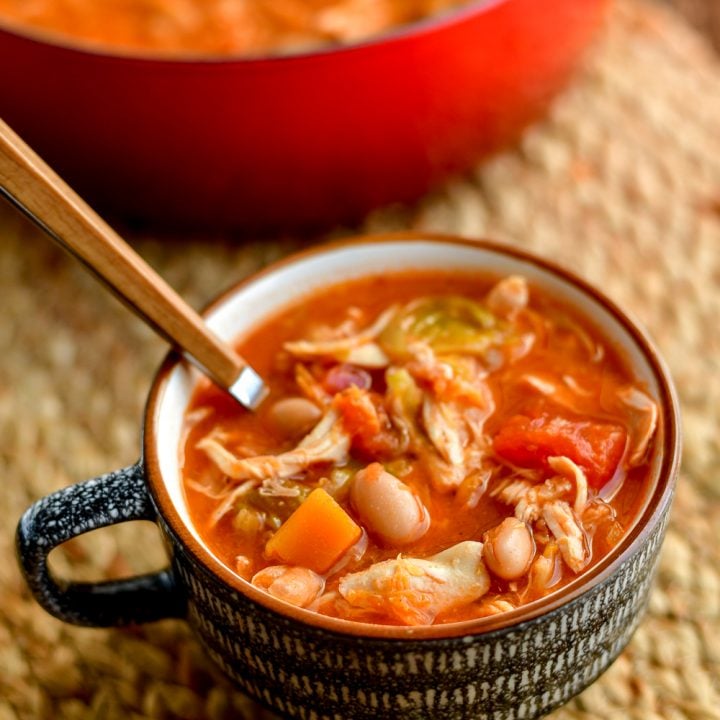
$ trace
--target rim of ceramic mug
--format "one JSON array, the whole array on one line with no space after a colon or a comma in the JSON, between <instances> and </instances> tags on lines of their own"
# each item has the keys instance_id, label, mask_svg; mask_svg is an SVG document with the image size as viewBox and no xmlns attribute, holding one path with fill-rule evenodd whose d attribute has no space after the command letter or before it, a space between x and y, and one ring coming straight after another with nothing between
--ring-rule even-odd
<instances>
[{"instance_id":1,"label":"rim of ceramic mug","mask_svg":"<svg viewBox=\"0 0 720 720\"><path fill-rule=\"evenodd\" d=\"M143 444L146 473L150 489L161 515L185 551L189 553L209 572L235 591L284 617L331 632L386 639L446 638L484 633L514 627L547 614L571 602L606 580L643 545L661 519L672 497L680 462L681 438L679 403L667 366L646 331L614 302L593 286L569 270L526 250L492 241L421 232L401 232L356 237L320 245L295 253L276 262L236 284L214 299L202 313L207 315L249 285L292 264L345 247L403 242L435 242L455 246L472 247L521 261L563 280L605 310L627 333L649 367L657 383L663 430L663 444L656 482L632 527L608 554L568 584L544 597L510 611L487 617L437 625L407 626L383 625L334 618L290 605L260 590L233 572L193 536L176 508L162 476L158 450L159 410L172 370L185 361L177 352L169 352L156 374L148 398L145 415Z\"/></svg>"},{"instance_id":2,"label":"rim of ceramic mug","mask_svg":"<svg viewBox=\"0 0 720 720\"><path fill-rule=\"evenodd\" d=\"M497 6L507 4L515 0L470 0L460 6L407 23L402 24L360 40L344 43L335 43L282 54L267 52L254 54L236 53L224 55L219 53L201 52L194 53L150 52L134 48L126 48L74 37L62 32L37 27L0 17L0 31L41 44L94 57L146 62L156 64L166 63L181 66L185 64L227 64L278 63L367 49L433 33L482 15Z\"/></svg>"}]
</instances>

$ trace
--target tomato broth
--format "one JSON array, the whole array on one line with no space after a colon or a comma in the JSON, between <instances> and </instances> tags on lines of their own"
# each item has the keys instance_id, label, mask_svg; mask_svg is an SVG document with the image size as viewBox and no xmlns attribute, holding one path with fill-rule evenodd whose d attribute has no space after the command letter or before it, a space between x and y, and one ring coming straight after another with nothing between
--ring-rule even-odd
<instances>
[{"instance_id":1,"label":"tomato broth","mask_svg":"<svg viewBox=\"0 0 720 720\"><path fill-rule=\"evenodd\" d=\"M161 54L181 54L194 53L223 55L284 53L361 40L399 25L406 24L462 4L462 0L127 0L0 0L0 18L103 46Z\"/></svg>"}]
</instances>

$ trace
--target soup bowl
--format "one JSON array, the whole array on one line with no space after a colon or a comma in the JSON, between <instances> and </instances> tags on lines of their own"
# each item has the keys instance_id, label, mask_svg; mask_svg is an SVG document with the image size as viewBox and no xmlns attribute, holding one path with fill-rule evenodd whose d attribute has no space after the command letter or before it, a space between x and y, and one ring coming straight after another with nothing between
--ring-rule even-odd
<instances>
[{"instance_id":1,"label":"soup bowl","mask_svg":"<svg viewBox=\"0 0 720 720\"><path fill-rule=\"evenodd\" d=\"M569 699L598 677L622 650L642 617L667 521L680 455L678 404L669 374L648 336L624 311L583 280L535 255L489 242L416 234L398 234L358 239L313 249L279 262L219 297L205 313L209 325L226 340L241 337L269 317L316 289L345 280L399 270L483 270L503 275L518 273L586 315L618 349L659 407L659 422L644 496L635 521L612 551L559 591L503 614L439 625L389 626L329 617L287 604L243 580L216 557L192 523L181 478L182 421L199 374L179 354L168 354L153 382L146 410L142 460L127 468L59 491L34 504L18 523L17 546L23 572L36 598L48 611L67 622L104 627L174 617L186 618L211 657L246 692L284 716L304 718L536 718ZM100 584L80 584L55 578L48 572L47 555L57 544L99 527L141 518L159 524L170 558L169 568L156 574Z\"/></svg>"},{"instance_id":2,"label":"soup bowl","mask_svg":"<svg viewBox=\"0 0 720 720\"><path fill-rule=\"evenodd\" d=\"M448 173L470 168L478 159L511 140L545 109L551 97L562 87L601 22L608 0L552 0L475 0L454 11L355 44L279 57L161 56L108 48L0 20L0 115L92 204L106 213L165 226L257 230L333 224L359 216L373 206L415 198Z\"/></svg>"}]
</instances>

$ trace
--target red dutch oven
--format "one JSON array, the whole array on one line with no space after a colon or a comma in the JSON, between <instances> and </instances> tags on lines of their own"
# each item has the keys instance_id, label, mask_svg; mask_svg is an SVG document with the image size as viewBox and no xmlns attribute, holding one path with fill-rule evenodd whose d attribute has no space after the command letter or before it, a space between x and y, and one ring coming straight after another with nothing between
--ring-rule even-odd
<instances>
[{"instance_id":1,"label":"red dutch oven","mask_svg":"<svg viewBox=\"0 0 720 720\"><path fill-rule=\"evenodd\" d=\"M554 93L561 88L602 19L608 0L477 0L449 14L410 25L360 44L283 57L222 57L167 59L96 48L53 35L0 26L0 115L101 211L164 226L258 230L324 226L356 218L374 206L416 198L447 174L469 168L483 156L515 138L521 129L540 114Z\"/></svg>"}]
</instances>

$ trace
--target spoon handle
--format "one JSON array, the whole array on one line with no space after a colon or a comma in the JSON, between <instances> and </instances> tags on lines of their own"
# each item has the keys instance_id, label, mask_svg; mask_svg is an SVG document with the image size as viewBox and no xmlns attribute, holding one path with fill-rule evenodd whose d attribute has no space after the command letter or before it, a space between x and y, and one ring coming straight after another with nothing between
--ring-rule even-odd
<instances>
[{"instance_id":1,"label":"spoon handle","mask_svg":"<svg viewBox=\"0 0 720 720\"><path fill-rule=\"evenodd\" d=\"M173 289L29 147L0 119L0 192L33 221L84 263L141 317L166 339L179 348L219 385L232 393L241 404L252 409L261 402L265 392L263 382L246 361L209 329L199 315L181 299Z\"/></svg>"}]
</instances>

